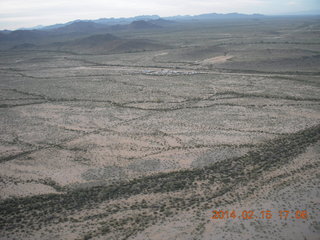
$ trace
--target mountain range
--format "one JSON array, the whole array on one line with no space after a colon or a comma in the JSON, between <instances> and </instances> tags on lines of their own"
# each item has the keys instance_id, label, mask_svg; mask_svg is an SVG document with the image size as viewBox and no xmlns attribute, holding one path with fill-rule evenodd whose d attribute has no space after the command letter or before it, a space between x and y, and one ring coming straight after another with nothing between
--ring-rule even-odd
<instances>
[{"instance_id":1,"label":"mountain range","mask_svg":"<svg viewBox=\"0 0 320 240\"><path fill-rule=\"evenodd\" d=\"M161 18L156 15L147 15L130 18L104 18L93 20L77 20L62 24L57 24L49 26L39 26L29 29L21 29L13 31L4 30L0 32L0 50L12 49L16 50L27 49L47 49L68 51L81 52L111 52L113 53L151 50L160 49L168 47L146 39L140 39L118 38L117 33L125 31L159 31L168 27L177 26L182 22L207 21L212 21L222 19L257 19L265 17L264 15L256 14L249 15L236 13L222 14L211 13L193 16L188 15L184 16L178 16Z\"/></svg>"},{"instance_id":2,"label":"mountain range","mask_svg":"<svg viewBox=\"0 0 320 240\"><path fill-rule=\"evenodd\" d=\"M132 22L141 20L148 21L166 20L176 21L177 20L181 21L194 20L215 19L238 18L247 18L258 17L262 17L265 15L257 14L252 14L230 13L224 14L212 13L196 15L180 15L168 17L161 17L157 15L145 15L133 17L125 18L102 18L94 20L80 20L80 19L72 21L65 23L57 24L46 26L38 25L34 27L28 28L21 28L17 30L47 30L60 28L69 25L76 23L83 22L89 22L107 25L115 25L128 24Z\"/></svg>"}]
</instances>

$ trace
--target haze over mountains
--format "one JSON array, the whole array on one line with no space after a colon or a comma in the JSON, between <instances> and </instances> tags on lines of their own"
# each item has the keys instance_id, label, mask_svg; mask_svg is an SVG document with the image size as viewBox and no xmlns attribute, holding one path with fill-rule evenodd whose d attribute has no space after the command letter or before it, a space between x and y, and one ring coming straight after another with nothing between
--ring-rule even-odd
<instances>
[{"instance_id":1,"label":"haze over mountains","mask_svg":"<svg viewBox=\"0 0 320 240\"><path fill-rule=\"evenodd\" d=\"M47 26L39 26L29 29L21 29L13 31L4 30L0 32L0 50L24 50L35 49L39 50L68 51L79 53L112 53L135 52L170 48L170 46L153 40L144 39L140 34L135 35L135 39L131 39L132 33L136 33L140 31L153 31L158 32L164 30L177 31L179 27L186 24L190 25L201 22L207 22L216 21L217 24L222 21L232 21L236 20L243 21L250 21L256 24L260 21L272 17L259 14L249 14L231 13L225 14L209 13L209 14L177 16L167 17L161 18L157 15L146 15L128 18L104 18L93 20L76 20L62 24L58 24Z\"/></svg>"},{"instance_id":2,"label":"haze over mountains","mask_svg":"<svg viewBox=\"0 0 320 240\"><path fill-rule=\"evenodd\" d=\"M236 13L222 14L211 13L194 16L177 16L161 18L157 15L147 15L128 18L103 18L95 20L77 20L62 24L57 24L49 26L39 26L29 29L21 29L13 31L4 30L0 32L0 41L1 45L0 49L25 50L31 49L46 50L72 51L84 53L95 53L99 52L104 53L112 53L131 52L162 49L170 47L163 44L145 39L131 39L116 36L119 32L134 31L143 31L158 30L188 22L234 19L258 19L266 16L258 14L249 15Z\"/></svg>"},{"instance_id":3,"label":"haze over mountains","mask_svg":"<svg viewBox=\"0 0 320 240\"><path fill-rule=\"evenodd\" d=\"M192 20L211 19L215 19L236 18L261 17L265 15L259 14L251 14L231 13L225 14L211 13L206 14L196 15L193 16L189 15L182 15L167 17L161 17L157 15L145 15L133 17L125 18L102 18L94 20L76 20L69 22L61 24L56 24L48 26L44 26L40 25L30 28L22 28L17 30L25 30L40 29L44 30L60 28L74 23L81 22L90 22L94 23L111 25L124 24L128 24L132 22L141 20L148 21L156 21L161 19L161 21L166 20L173 20L171 21L180 20Z\"/></svg>"},{"instance_id":4,"label":"haze over mountains","mask_svg":"<svg viewBox=\"0 0 320 240\"><path fill-rule=\"evenodd\" d=\"M99 23L92 21L76 21L71 23L60 25L57 29L55 26L51 26L36 30L34 29L30 30L2 31L0 34L1 49L7 49L18 50L37 49L73 51L85 53L90 52L90 53L105 52L111 53L120 52L126 52L152 50L158 50L164 47L160 44L143 39L136 40L132 39L122 39L114 35L112 35L108 32L116 33L119 31L136 31L158 29L162 28L165 25L174 23L171 21L160 19L151 20L137 20L127 24L120 24L110 25Z\"/></svg>"}]
</instances>

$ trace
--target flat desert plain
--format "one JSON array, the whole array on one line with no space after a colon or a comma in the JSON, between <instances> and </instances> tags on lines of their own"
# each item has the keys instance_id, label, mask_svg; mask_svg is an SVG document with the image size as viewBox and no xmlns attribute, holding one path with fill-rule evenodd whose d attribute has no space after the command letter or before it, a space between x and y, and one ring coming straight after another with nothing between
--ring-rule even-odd
<instances>
[{"instance_id":1,"label":"flat desert plain","mask_svg":"<svg viewBox=\"0 0 320 240\"><path fill-rule=\"evenodd\" d=\"M115 37L107 48L99 45L100 40L112 36L101 35L63 44L41 43L35 47L19 46L1 50L0 57L0 228L0 239L128 239L132 240L255 239L298 239L317 240L320 235L320 42L320 18L270 18L255 20L181 23L155 29L127 29L111 32ZM212 219L214 211L233 211L237 216ZM271 211L272 218L263 218L263 211ZM279 211L289 211L288 217L279 217ZM253 218L247 215L243 211L254 212Z\"/></svg>"}]
</instances>

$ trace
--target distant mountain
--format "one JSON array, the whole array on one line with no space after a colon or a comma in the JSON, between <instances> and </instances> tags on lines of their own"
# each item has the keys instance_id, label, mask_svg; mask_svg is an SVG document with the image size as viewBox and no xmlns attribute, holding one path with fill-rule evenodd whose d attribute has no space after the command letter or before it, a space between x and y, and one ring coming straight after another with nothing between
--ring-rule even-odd
<instances>
[{"instance_id":1,"label":"distant mountain","mask_svg":"<svg viewBox=\"0 0 320 240\"><path fill-rule=\"evenodd\" d=\"M127 18L103 18L95 20L92 20L93 22L101 24L113 25L122 24L127 24L132 22L141 20L148 21L161 18L157 15L141 15L143 16L139 16Z\"/></svg>"},{"instance_id":2,"label":"distant mountain","mask_svg":"<svg viewBox=\"0 0 320 240\"><path fill-rule=\"evenodd\" d=\"M141 39L122 39L113 35L109 34L98 34L83 38L70 41L58 42L51 44L43 46L39 46L40 49L51 50L67 51L79 53L94 54L105 54L118 53L135 52L155 50L159 50L164 49L169 47L149 40Z\"/></svg>"},{"instance_id":3,"label":"distant mountain","mask_svg":"<svg viewBox=\"0 0 320 240\"><path fill-rule=\"evenodd\" d=\"M223 14L213 13L209 13L207 14L196 15L192 16L190 15L178 16L166 17L163 19L170 20L178 21L193 20L206 20L225 19L244 18L251 18L264 17L264 15L258 14L249 14L231 13Z\"/></svg>"},{"instance_id":4,"label":"distant mountain","mask_svg":"<svg viewBox=\"0 0 320 240\"><path fill-rule=\"evenodd\" d=\"M49 30L56 29L69 26L78 23L82 22L89 23L89 22L103 25L115 26L116 25L127 25L133 22L142 20L148 22L158 25L164 24L168 24L173 21L197 20L223 19L230 18L253 18L262 17L265 15L257 14L249 14L231 13L225 14L211 13L206 14L196 15L193 16L189 15L180 16L164 17L161 18L157 15L145 15L133 17L125 18L102 18L94 20L77 20L61 24L56 24L48 26L38 26L31 28L27 29L36 29Z\"/></svg>"},{"instance_id":5,"label":"distant mountain","mask_svg":"<svg viewBox=\"0 0 320 240\"><path fill-rule=\"evenodd\" d=\"M11 42L19 41L20 42L33 42L38 41L48 36L48 35L45 31L33 30L15 30L17 31L12 31L0 34L0 42L4 41Z\"/></svg>"},{"instance_id":6,"label":"distant mountain","mask_svg":"<svg viewBox=\"0 0 320 240\"><path fill-rule=\"evenodd\" d=\"M106 26L102 24L98 24L90 21L80 21L76 22L73 22L73 23L57 28L51 30L55 32L66 33L71 33L76 32L81 33L81 32L85 33L89 33L94 31L106 28Z\"/></svg>"},{"instance_id":7,"label":"distant mountain","mask_svg":"<svg viewBox=\"0 0 320 240\"><path fill-rule=\"evenodd\" d=\"M21 46L23 47L25 43L38 45L60 40L64 41L68 40L87 36L91 35L104 34L111 31L128 30L132 31L135 30L144 30L157 29L162 27L150 21L158 21L156 22L163 24L170 21L164 20L151 20L149 21L141 20L134 21L129 24L125 24L111 25L101 24L90 21L75 21L67 25L59 25L60 27L42 29L43 30L27 30L5 31L0 31L0 43L5 42L13 47L14 46Z\"/></svg>"},{"instance_id":8,"label":"distant mountain","mask_svg":"<svg viewBox=\"0 0 320 240\"><path fill-rule=\"evenodd\" d=\"M0 32L0 43L6 43L1 47L9 47L18 46L23 47L28 46L22 44L31 44L40 45L49 44L55 42L62 42L91 35L104 34L108 32L143 30L154 30L169 26L180 21L208 21L218 19L226 19L259 18L265 16L258 14L249 15L245 14L234 13L224 14L210 13L208 14L204 14L193 16L179 16L160 18L156 15L151 15L139 16L131 18L105 18L94 20L77 20L62 24L57 24L45 27L37 26L38 29L9 31L5 30Z\"/></svg>"},{"instance_id":9,"label":"distant mountain","mask_svg":"<svg viewBox=\"0 0 320 240\"><path fill-rule=\"evenodd\" d=\"M8 34L12 32L13 31L7 30L2 30L1 29L0 34Z\"/></svg>"},{"instance_id":10,"label":"distant mountain","mask_svg":"<svg viewBox=\"0 0 320 240\"><path fill-rule=\"evenodd\" d=\"M46 31L50 31L55 34L73 34L77 33L78 35L81 34L97 34L102 32L106 32L122 30L133 30L154 29L161 28L161 26L151 22L143 20L136 20L138 21L134 21L129 24L125 24L109 25L97 23L90 21L77 21L67 25L61 27L48 30Z\"/></svg>"},{"instance_id":11,"label":"distant mountain","mask_svg":"<svg viewBox=\"0 0 320 240\"><path fill-rule=\"evenodd\" d=\"M129 24L134 21L144 20L147 21L158 19L161 18L157 15L142 15L144 16L139 16L128 18L102 18L94 20L76 20L62 24L56 24L48 26L43 27L40 29L46 30L55 29L67 26L75 23L84 22L91 22L99 24L110 25L124 25Z\"/></svg>"},{"instance_id":12,"label":"distant mountain","mask_svg":"<svg viewBox=\"0 0 320 240\"><path fill-rule=\"evenodd\" d=\"M176 21L166 20L162 18L157 18L159 19L148 20L148 22L159 26L165 26L170 24L174 24L175 22Z\"/></svg>"},{"instance_id":13,"label":"distant mountain","mask_svg":"<svg viewBox=\"0 0 320 240\"><path fill-rule=\"evenodd\" d=\"M50 30L60 28L68 25L72 23L73 22L67 22L69 23L61 24L56 24L48 26L44 26L44 27L40 29L42 30Z\"/></svg>"},{"instance_id":14,"label":"distant mountain","mask_svg":"<svg viewBox=\"0 0 320 240\"><path fill-rule=\"evenodd\" d=\"M137 20L139 21L134 21L130 24L127 26L131 29L148 29L161 28L160 26L148 21L142 20Z\"/></svg>"}]
</instances>

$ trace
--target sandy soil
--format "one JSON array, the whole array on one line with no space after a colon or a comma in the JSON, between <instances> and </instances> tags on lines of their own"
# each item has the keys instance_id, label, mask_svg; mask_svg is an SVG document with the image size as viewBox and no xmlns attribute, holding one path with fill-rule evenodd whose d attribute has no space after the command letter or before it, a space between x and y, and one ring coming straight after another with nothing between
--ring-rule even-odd
<instances>
[{"instance_id":1,"label":"sandy soil","mask_svg":"<svg viewBox=\"0 0 320 240\"><path fill-rule=\"evenodd\" d=\"M257 29L252 23L229 23L224 27L208 24L206 28L189 26L185 29L169 32L164 31L138 36L131 32L122 32L137 38L147 37L171 45L171 49L110 54L85 55L54 51L2 51L0 57L0 239L137 239L182 239L316 239L319 234L319 140L320 102L318 24L314 19L279 20L278 24L266 19ZM291 219L287 221L258 219L253 221L235 220L211 220L210 215L213 209L260 210L308 210L311 218L306 220Z\"/></svg>"},{"instance_id":2,"label":"sandy soil","mask_svg":"<svg viewBox=\"0 0 320 240\"><path fill-rule=\"evenodd\" d=\"M216 64L220 64L232 59L233 57L234 56L230 56L226 55L227 56L219 56L203 60L201 63L201 64L206 65Z\"/></svg>"}]
</instances>

